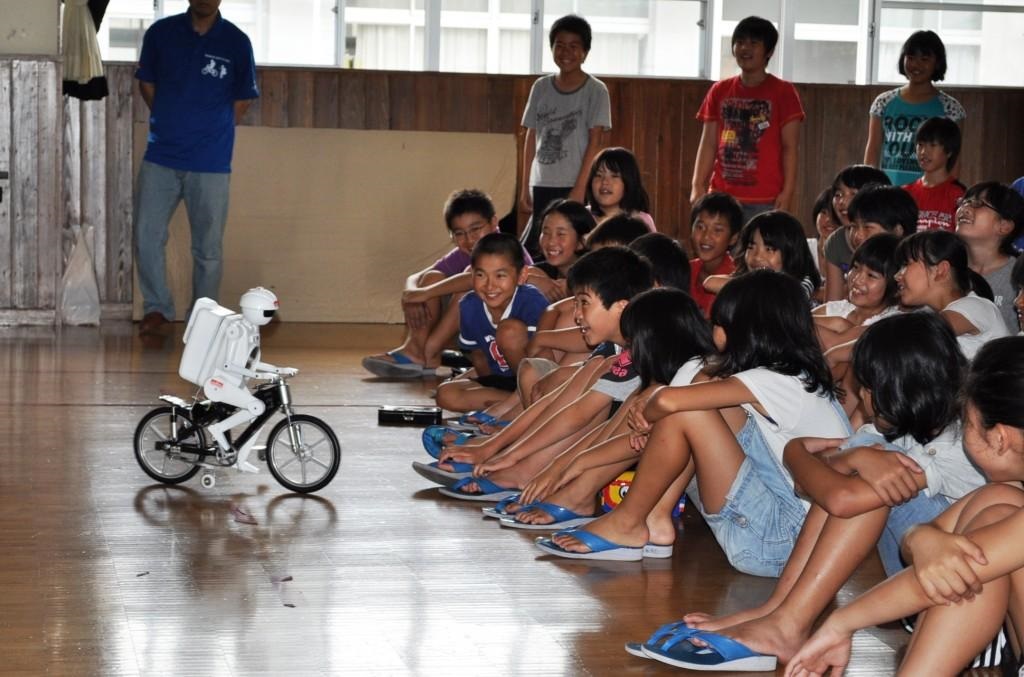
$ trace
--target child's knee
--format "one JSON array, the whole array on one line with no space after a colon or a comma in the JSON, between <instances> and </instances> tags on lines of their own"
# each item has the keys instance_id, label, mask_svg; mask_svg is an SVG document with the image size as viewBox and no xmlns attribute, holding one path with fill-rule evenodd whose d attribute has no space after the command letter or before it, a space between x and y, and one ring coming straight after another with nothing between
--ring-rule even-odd
<instances>
[{"instance_id":1,"label":"child's knee","mask_svg":"<svg viewBox=\"0 0 1024 677\"><path fill-rule=\"evenodd\" d=\"M499 322L495 337L498 344L503 349L507 346L520 346L520 350L524 348L528 339L528 329L526 324L520 320L513 318L508 318Z\"/></svg>"},{"instance_id":2,"label":"child's knee","mask_svg":"<svg viewBox=\"0 0 1024 677\"><path fill-rule=\"evenodd\" d=\"M425 272L418 278L417 283L418 286L423 287L439 282L447 278L442 272L432 269Z\"/></svg>"},{"instance_id":3,"label":"child's knee","mask_svg":"<svg viewBox=\"0 0 1024 677\"><path fill-rule=\"evenodd\" d=\"M980 528L1001 520L1018 511L1024 504L1024 490L1005 484L990 484L981 488L969 499L969 503L964 509L956 526L956 532L963 533Z\"/></svg>"},{"instance_id":4,"label":"child's knee","mask_svg":"<svg viewBox=\"0 0 1024 677\"><path fill-rule=\"evenodd\" d=\"M444 409L455 411L461 410L462 396L462 388L459 383L452 381L441 384L438 388L436 396L436 404Z\"/></svg>"}]
</instances>

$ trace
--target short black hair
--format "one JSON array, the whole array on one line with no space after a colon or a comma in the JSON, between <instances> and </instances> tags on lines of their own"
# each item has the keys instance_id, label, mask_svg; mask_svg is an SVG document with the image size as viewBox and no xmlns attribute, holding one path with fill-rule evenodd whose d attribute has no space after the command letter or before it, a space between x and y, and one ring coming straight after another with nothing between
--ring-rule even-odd
<instances>
[{"instance_id":1,"label":"short black hair","mask_svg":"<svg viewBox=\"0 0 1024 677\"><path fill-rule=\"evenodd\" d=\"M680 290L662 287L645 291L632 298L621 316L620 323L621 334L629 343L631 360L641 379L640 386L641 390L654 383L665 385L670 382L679 368L692 358L707 356L714 351L711 330L700 309L688 294Z\"/></svg>"},{"instance_id":2,"label":"short black hair","mask_svg":"<svg viewBox=\"0 0 1024 677\"><path fill-rule=\"evenodd\" d=\"M585 190L585 200L598 216L604 215L596 201L592 189L593 180L602 166L619 175L624 185L623 196L619 206L623 212L648 212L650 208L649 196L643 186L641 174L635 155L628 149L621 147L610 147L601 151L592 162Z\"/></svg>"},{"instance_id":3,"label":"short black hair","mask_svg":"<svg viewBox=\"0 0 1024 677\"><path fill-rule=\"evenodd\" d=\"M743 225L743 213L741 204L733 196L723 192L708 192L702 196L691 206L691 229L702 212L712 216L720 216L727 221L732 235L739 233Z\"/></svg>"},{"instance_id":4,"label":"short black hair","mask_svg":"<svg viewBox=\"0 0 1024 677\"><path fill-rule=\"evenodd\" d=\"M602 222L588 235L587 244L589 248L611 244L627 246L635 239L647 233L651 232L647 224L640 219L623 214L619 214Z\"/></svg>"},{"instance_id":5,"label":"short black hair","mask_svg":"<svg viewBox=\"0 0 1024 677\"><path fill-rule=\"evenodd\" d=\"M630 243L629 248L641 255L650 263L655 283L661 287L669 287L682 290L688 293L690 284L690 265L685 251L676 240L662 233L647 233Z\"/></svg>"},{"instance_id":6,"label":"short black hair","mask_svg":"<svg viewBox=\"0 0 1024 677\"><path fill-rule=\"evenodd\" d=\"M840 220L838 215L835 211L833 202L834 190L832 186L828 186L818 196L815 201L812 208L812 223L816 223L817 218L819 213L827 211L831 220L835 224L840 224Z\"/></svg>"},{"instance_id":7,"label":"short black hair","mask_svg":"<svg viewBox=\"0 0 1024 677\"><path fill-rule=\"evenodd\" d=\"M916 231L919 213L918 207L912 196L902 188L890 185L869 184L859 189L848 205L849 219L880 224L886 231L893 232L898 225L902 228L902 235L906 236Z\"/></svg>"},{"instance_id":8,"label":"short black hair","mask_svg":"<svg viewBox=\"0 0 1024 677\"><path fill-rule=\"evenodd\" d=\"M814 263L803 227L795 217L781 210L773 210L755 215L742 229L733 258L737 260L736 271L741 275L748 271L744 255L746 249L752 246L754 234L759 232L764 243L778 250L781 256L783 268L782 272L799 281L809 278L815 290L822 285L820 273Z\"/></svg>"},{"instance_id":9,"label":"short black hair","mask_svg":"<svg viewBox=\"0 0 1024 677\"><path fill-rule=\"evenodd\" d=\"M1024 336L1010 336L991 340L982 346L972 361L962 389L962 402L974 404L980 415L982 427L989 430L998 423L1024 430L1024 409L1020 405L1024 395Z\"/></svg>"},{"instance_id":10,"label":"short black hair","mask_svg":"<svg viewBox=\"0 0 1024 677\"><path fill-rule=\"evenodd\" d=\"M877 418L882 419L892 427L882 432L889 441L908 434L921 444L927 444L957 419L959 409L957 397L967 363L951 327L936 313L915 312L898 314L881 319L869 326L855 344L853 354L853 371L861 385L871 392L871 401Z\"/></svg>"},{"instance_id":11,"label":"short black hair","mask_svg":"<svg viewBox=\"0 0 1024 677\"><path fill-rule=\"evenodd\" d=\"M936 143L942 146L948 156L945 169L950 172L955 165L961 149L961 133L959 125L951 119L943 117L931 117L921 123L917 130L915 137L915 143Z\"/></svg>"},{"instance_id":12,"label":"short black hair","mask_svg":"<svg viewBox=\"0 0 1024 677\"><path fill-rule=\"evenodd\" d=\"M904 65L905 56L916 55L933 56L936 62L934 71L931 78L932 81L943 81L947 68L946 49L941 39L935 32L928 30L920 30L910 35L904 43L899 56L898 71L902 76L907 77Z\"/></svg>"},{"instance_id":13,"label":"short black hair","mask_svg":"<svg viewBox=\"0 0 1024 677\"><path fill-rule=\"evenodd\" d=\"M937 265L943 261L949 262L952 279L962 293L966 294L974 289L971 272L968 263L968 253L965 243L953 233L941 230L928 230L915 233L901 241L896 252L897 266L902 268L912 261L923 262L928 268Z\"/></svg>"},{"instance_id":14,"label":"short black hair","mask_svg":"<svg viewBox=\"0 0 1024 677\"><path fill-rule=\"evenodd\" d=\"M525 257L522 246L516 237L508 233L494 232L483 236L475 245L471 254L471 263L474 268L480 256L494 255L507 257L517 271L521 271L525 266Z\"/></svg>"},{"instance_id":15,"label":"short black hair","mask_svg":"<svg viewBox=\"0 0 1024 677\"><path fill-rule=\"evenodd\" d=\"M443 214L447 228L451 231L453 219L466 213L476 213L486 220L491 221L496 213L492 200L485 192L477 189L463 189L452 192L447 199L443 209Z\"/></svg>"},{"instance_id":16,"label":"short black hair","mask_svg":"<svg viewBox=\"0 0 1024 677\"><path fill-rule=\"evenodd\" d=\"M582 203L560 198L549 203L542 213L540 221L542 227L545 220L551 213L558 213L567 220L576 232L578 239L578 249L582 249L584 245L584 238L595 226L596 222L592 213Z\"/></svg>"},{"instance_id":17,"label":"short black hair","mask_svg":"<svg viewBox=\"0 0 1024 677\"><path fill-rule=\"evenodd\" d=\"M553 48L558 33L565 32L573 34L579 37L583 45L585 53L589 53L592 42L592 30L590 24L583 17L573 14L569 14L558 19L553 23L549 32L549 48Z\"/></svg>"},{"instance_id":18,"label":"short black hair","mask_svg":"<svg viewBox=\"0 0 1024 677\"><path fill-rule=\"evenodd\" d=\"M576 294L585 289L591 289L599 298L606 309L618 301L630 299L637 294L653 287L653 275L649 264L637 253L625 247L619 246L609 246L582 256L569 269L567 276L568 287Z\"/></svg>"},{"instance_id":19,"label":"short black hair","mask_svg":"<svg viewBox=\"0 0 1024 677\"><path fill-rule=\"evenodd\" d=\"M885 282L884 302L889 306L896 305L899 300L899 290L895 279L895 275L899 268L895 254L900 240L894 233L883 233L870 238L864 242L854 251L851 261L851 267L858 264L862 265L884 276Z\"/></svg>"},{"instance_id":20,"label":"short black hair","mask_svg":"<svg viewBox=\"0 0 1024 677\"><path fill-rule=\"evenodd\" d=\"M1024 197L1008 186L994 181L987 181L972 185L965 193L964 199L979 197L990 203L1001 218L1012 221L1014 226L1008 234L1001 239L1000 250L1005 255L1014 256L1018 254L1014 243L1024 231Z\"/></svg>"},{"instance_id":21,"label":"short black hair","mask_svg":"<svg viewBox=\"0 0 1024 677\"><path fill-rule=\"evenodd\" d=\"M750 16L741 20L732 33L731 44L733 48L739 40L748 39L759 41L764 44L766 55L770 57L773 53L778 41L778 32L772 22L757 16Z\"/></svg>"},{"instance_id":22,"label":"short black hair","mask_svg":"<svg viewBox=\"0 0 1024 677\"><path fill-rule=\"evenodd\" d=\"M832 186L833 191L837 190L840 183L851 189L857 190L870 183L875 183L883 185L891 185L891 181L888 176L881 170L873 166L862 164L853 164L846 167L839 171L834 180Z\"/></svg>"}]
</instances>

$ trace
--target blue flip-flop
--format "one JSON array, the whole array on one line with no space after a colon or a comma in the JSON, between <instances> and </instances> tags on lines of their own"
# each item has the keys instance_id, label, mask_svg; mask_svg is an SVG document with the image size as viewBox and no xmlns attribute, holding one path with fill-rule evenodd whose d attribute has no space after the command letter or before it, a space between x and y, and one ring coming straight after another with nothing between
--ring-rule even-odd
<instances>
[{"instance_id":1,"label":"blue flip-flop","mask_svg":"<svg viewBox=\"0 0 1024 677\"><path fill-rule=\"evenodd\" d=\"M362 365L366 370L378 377L404 379L418 378L431 374L434 370L414 361L403 353L396 350L385 353L392 358L390 360L375 356L370 356L363 358Z\"/></svg>"},{"instance_id":2,"label":"blue flip-flop","mask_svg":"<svg viewBox=\"0 0 1024 677\"><path fill-rule=\"evenodd\" d=\"M500 519L514 517L515 513L510 513L507 509L509 505L520 502L521 495L517 493L504 499L503 499L493 506L488 506L481 509L484 516L487 517ZM523 505L521 509L527 507Z\"/></svg>"},{"instance_id":3,"label":"blue flip-flop","mask_svg":"<svg viewBox=\"0 0 1024 677\"><path fill-rule=\"evenodd\" d=\"M424 447L429 455L436 459L440 456L442 450L445 445L444 438L447 434L451 433L455 434L455 439L447 444L450 446L460 446L465 444L469 440L475 438L474 434L467 432L460 432L446 426L438 425L433 425L425 428L422 434L422 440Z\"/></svg>"},{"instance_id":4,"label":"blue flip-flop","mask_svg":"<svg viewBox=\"0 0 1024 677\"><path fill-rule=\"evenodd\" d=\"M450 461L445 463L454 469L450 471L439 467L440 462L435 461L430 463L412 462L412 469L425 478L442 486L447 487L453 486L458 481L471 476L473 468L473 464Z\"/></svg>"},{"instance_id":5,"label":"blue flip-flop","mask_svg":"<svg viewBox=\"0 0 1024 677\"><path fill-rule=\"evenodd\" d=\"M665 638L670 636L681 635L684 639L692 636L701 630L688 626L685 621L680 620L662 625L644 642L626 642L624 646L625 651L630 654L642 658L647 659L651 658L643 651L643 644L656 644Z\"/></svg>"},{"instance_id":6,"label":"blue flip-flop","mask_svg":"<svg viewBox=\"0 0 1024 677\"><path fill-rule=\"evenodd\" d=\"M775 670L778 660L776 656L758 653L745 645L721 634L708 631L699 631L694 633L680 633L672 634L653 643L645 643L642 648L644 654L653 659L680 668L709 671L730 671L771 672ZM697 639L703 642L708 646L698 646L690 640Z\"/></svg>"},{"instance_id":7,"label":"blue flip-flop","mask_svg":"<svg viewBox=\"0 0 1024 677\"><path fill-rule=\"evenodd\" d=\"M557 504L543 502L537 502L529 506L529 509L539 510L553 518L552 522L544 524L536 524L518 521L514 515L501 518L501 526L526 530L538 530L555 531L583 525L592 521L597 517L582 515ZM525 508L515 514L522 513Z\"/></svg>"},{"instance_id":8,"label":"blue flip-flop","mask_svg":"<svg viewBox=\"0 0 1024 677\"><path fill-rule=\"evenodd\" d=\"M440 488L440 493L446 496L462 500L479 501L490 501L497 502L515 495L519 494L519 490L502 487L484 477L466 477L459 480L449 488ZM472 483L476 483L482 491L477 493L465 492L461 489Z\"/></svg>"},{"instance_id":9,"label":"blue flip-flop","mask_svg":"<svg viewBox=\"0 0 1024 677\"><path fill-rule=\"evenodd\" d=\"M566 558L613 561L639 561L643 559L643 547L630 547L615 543L593 533L573 528L557 532L554 536L569 534L591 549L584 553L568 551L557 545L552 538L537 538L534 544L546 553Z\"/></svg>"}]
</instances>

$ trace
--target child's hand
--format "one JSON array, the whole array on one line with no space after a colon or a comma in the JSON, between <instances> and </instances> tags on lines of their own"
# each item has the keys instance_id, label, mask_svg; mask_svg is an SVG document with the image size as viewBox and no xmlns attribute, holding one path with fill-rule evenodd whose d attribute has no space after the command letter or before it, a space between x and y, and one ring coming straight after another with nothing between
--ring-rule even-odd
<instances>
[{"instance_id":1,"label":"child's hand","mask_svg":"<svg viewBox=\"0 0 1024 677\"><path fill-rule=\"evenodd\" d=\"M514 465L515 461L509 458L508 454L500 454L485 462L475 466L472 472L474 477L482 477L487 475L510 467Z\"/></svg>"},{"instance_id":2,"label":"child's hand","mask_svg":"<svg viewBox=\"0 0 1024 677\"><path fill-rule=\"evenodd\" d=\"M629 436L629 442L631 449L638 453L643 451L649 438L649 433L642 433L632 432Z\"/></svg>"},{"instance_id":3,"label":"child's hand","mask_svg":"<svg viewBox=\"0 0 1024 677\"><path fill-rule=\"evenodd\" d=\"M644 411L651 399L651 397L642 399L638 398L630 407L627 417L627 423L630 429L634 433L644 435L648 434L651 430L651 426L644 415Z\"/></svg>"},{"instance_id":4,"label":"child's hand","mask_svg":"<svg viewBox=\"0 0 1024 677\"><path fill-rule=\"evenodd\" d=\"M566 468L561 464L554 462L546 467L525 485L520 497L520 504L527 505L545 499L570 481L572 477L566 477Z\"/></svg>"},{"instance_id":5,"label":"child's hand","mask_svg":"<svg viewBox=\"0 0 1024 677\"><path fill-rule=\"evenodd\" d=\"M980 565L987 565L987 559L980 547L964 535L947 533L931 525L921 525L908 535L907 547L912 553L916 578L930 600L937 605L945 605L971 599L982 591L982 583L971 565L972 561Z\"/></svg>"},{"instance_id":6,"label":"child's hand","mask_svg":"<svg viewBox=\"0 0 1024 677\"><path fill-rule=\"evenodd\" d=\"M812 635L786 666L785 677L821 677L832 667L832 677L841 677L849 661L853 634L838 629L827 621L824 625Z\"/></svg>"},{"instance_id":7,"label":"child's hand","mask_svg":"<svg viewBox=\"0 0 1024 677\"><path fill-rule=\"evenodd\" d=\"M411 304L421 304L429 300L429 296L425 291L418 289L407 289L402 292L401 301L402 305Z\"/></svg>"},{"instance_id":8,"label":"child's hand","mask_svg":"<svg viewBox=\"0 0 1024 677\"><path fill-rule=\"evenodd\" d=\"M919 490L918 479L924 472L913 459L899 452L886 451L877 444L870 447L859 447L849 452L850 464L860 477L868 483L885 505L892 507L904 503L918 494Z\"/></svg>"}]
</instances>

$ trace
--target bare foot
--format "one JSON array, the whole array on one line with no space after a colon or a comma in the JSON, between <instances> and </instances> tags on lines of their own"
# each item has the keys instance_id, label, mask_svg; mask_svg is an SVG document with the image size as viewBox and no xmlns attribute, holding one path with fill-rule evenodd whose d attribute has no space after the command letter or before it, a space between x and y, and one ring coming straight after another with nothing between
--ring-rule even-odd
<instances>
[{"instance_id":1,"label":"bare foot","mask_svg":"<svg viewBox=\"0 0 1024 677\"><path fill-rule=\"evenodd\" d=\"M593 533L611 542L627 547L642 547L648 543L649 537L646 525L642 523L635 526L626 525L625 520L616 516L620 513L613 511L578 529ZM564 534L557 534L552 537L553 542L568 552L586 553L591 549L574 537L570 531Z\"/></svg>"},{"instance_id":2,"label":"bare foot","mask_svg":"<svg viewBox=\"0 0 1024 677\"><path fill-rule=\"evenodd\" d=\"M777 656L782 663L788 662L809 637L808 633L776 616L766 616L761 618L717 630L718 633L735 640L760 653ZM703 644L698 638L691 641L698 646Z\"/></svg>"},{"instance_id":3,"label":"bare foot","mask_svg":"<svg viewBox=\"0 0 1024 677\"><path fill-rule=\"evenodd\" d=\"M735 626L767 616L772 611L764 605L717 617L701 612L694 612L686 614L683 619L689 626L705 630L714 631Z\"/></svg>"},{"instance_id":4,"label":"bare foot","mask_svg":"<svg viewBox=\"0 0 1024 677\"><path fill-rule=\"evenodd\" d=\"M476 481L471 481L462 486L458 491L461 493L470 494L478 494L489 493ZM517 489L520 487L508 486L498 484L499 490L504 491Z\"/></svg>"},{"instance_id":5,"label":"bare foot","mask_svg":"<svg viewBox=\"0 0 1024 677\"><path fill-rule=\"evenodd\" d=\"M541 525L554 523L555 519L552 515L538 508L528 508L517 513L516 520L523 523ZM593 500L567 505L553 502L550 502L570 510L580 515L593 515Z\"/></svg>"},{"instance_id":6,"label":"bare foot","mask_svg":"<svg viewBox=\"0 0 1024 677\"><path fill-rule=\"evenodd\" d=\"M656 515L652 512L647 518L646 523L648 531L649 542L659 545L668 545L673 544L676 538L677 534L676 526L670 514L664 514Z\"/></svg>"}]
</instances>

